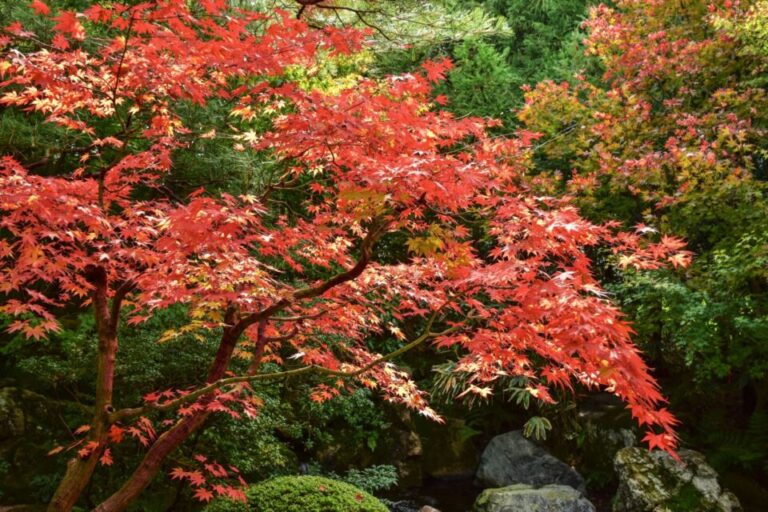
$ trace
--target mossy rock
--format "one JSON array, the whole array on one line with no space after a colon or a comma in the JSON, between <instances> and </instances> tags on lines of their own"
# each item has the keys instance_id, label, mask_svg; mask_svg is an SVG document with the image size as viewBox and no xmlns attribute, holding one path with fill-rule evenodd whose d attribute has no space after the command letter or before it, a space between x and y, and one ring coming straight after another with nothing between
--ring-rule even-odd
<instances>
[{"instance_id":1,"label":"mossy rock","mask_svg":"<svg viewBox=\"0 0 768 512\"><path fill-rule=\"evenodd\" d=\"M316 476L285 476L271 479L250 487L246 492L248 500L246 504L227 500L216 500L205 508L205 512L388 512L386 506L373 496L347 483Z\"/></svg>"},{"instance_id":2,"label":"mossy rock","mask_svg":"<svg viewBox=\"0 0 768 512\"><path fill-rule=\"evenodd\" d=\"M721 488L715 471L707 464L703 455L695 451L682 449L678 453L680 460L675 460L669 453L658 451L649 451L642 448L626 448L619 451L613 461L619 478L619 487L613 503L613 512L738 512L742 510L738 500L732 493Z\"/></svg>"},{"instance_id":3,"label":"mossy rock","mask_svg":"<svg viewBox=\"0 0 768 512\"><path fill-rule=\"evenodd\" d=\"M487 489L482 492L475 502L473 512L595 512L594 506L578 491L569 486L561 485L548 485L536 488L532 486L523 484L517 484L506 487Z\"/></svg>"}]
</instances>

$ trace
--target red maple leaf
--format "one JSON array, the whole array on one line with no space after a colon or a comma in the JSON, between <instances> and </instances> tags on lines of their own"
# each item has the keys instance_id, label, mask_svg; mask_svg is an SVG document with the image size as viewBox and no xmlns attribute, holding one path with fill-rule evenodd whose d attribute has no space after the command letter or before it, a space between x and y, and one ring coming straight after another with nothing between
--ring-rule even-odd
<instances>
[{"instance_id":1,"label":"red maple leaf","mask_svg":"<svg viewBox=\"0 0 768 512\"><path fill-rule=\"evenodd\" d=\"M58 32L69 35L71 37L78 40L82 40L85 36L85 32L83 27L78 20L76 12L68 11L62 11L58 16L53 19L57 22L53 29Z\"/></svg>"},{"instance_id":2,"label":"red maple leaf","mask_svg":"<svg viewBox=\"0 0 768 512\"><path fill-rule=\"evenodd\" d=\"M201 486L206 483L206 479L200 471L194 470L193 471L187 472L186 476L192 485L197 486Z\"/></svg>"},{"instance_id":3,"label":"red maple leaf","mask_svg":"<svg viewBox=\"0 0 768 512\"><path fill-rule=\"evenodd\" d=\"M102 454L99 460L100 464L106 466L108 466L113 464L113 460L111 454L110 448L106 448Z\"/></svg>"},{"instance_id":4,"label":"red maple leaf","mask_svg":"<svg viewBox=\"0 0 768 512\"><path fill-rule=\"evenodd\" d=\"M41 15L47 15L50 13L50 9L45 3L40 0L33 0L30 6L35 12L36 14Z\"/></svg>"},{"instance_id":5,"label":"red maple leaf","mask_svg":"<svg viewBox=\"0 0 768 512\"><path fill-rule=\"evenodd\" d=\"M448 57L435 61L430 60L423 63L422 66L427 72L426 77L431 82L437 82L443 80L447 72L453 68L453 63Z\"/></svg>"},{"instance_id":6,"label":"red maple leaf","mask_svg":"<svg viewBox=\"0 0 768 512\"><path fill-rule=\"evenodd\" d=\"M170 475L172 479L177 480L175 479L181 480L185 479L187 475L187 473L183 468L179 467L176 467L171 470Z\"/></svg>"},{"instance_id":7,"label":"red maple leaf","mask_svg":"<svg viewBox=\"0 0 768 512\"><path fill-rule=\"evenodd\" d=\"M201 487L197 488L193 494L194 498L202 502L206 502L206 503L210 501L214 498L214 494L209 490L205 488Z\"/></svg>"},{"instance_id":8,"label":"red maple leaf","mask_svg":"<svg viewBox=\"0 0 768 512\"><path fill-rule=\"evenodd\" d=\"M99 444L97 441L90 441L82 448L78 450L78 456L83 459L87 458L98 448Z\"/></svg>"},{"instance_id":9,"label":"red maple leaf","mask_svg":"<svg viewBox=\"0 0 768 512\"><path fill-rule=\"evenodd\" d=\"M125 433L125 429L115 424L110 426L108 433L108 437L111 442L116 444L121 442Z\"/></svg>"}]
</instances>

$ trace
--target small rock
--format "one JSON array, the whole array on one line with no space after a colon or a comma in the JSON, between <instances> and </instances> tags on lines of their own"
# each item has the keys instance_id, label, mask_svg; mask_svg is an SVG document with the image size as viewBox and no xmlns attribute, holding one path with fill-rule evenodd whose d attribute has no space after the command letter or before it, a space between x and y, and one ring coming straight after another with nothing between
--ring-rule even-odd
<instances>
[{"instance_id":1,"label":"small rock","mask_svg":"<svg viewBox=\"0 0 768 512\"><path fill-rule=\"evenodd\" d=\"M619 485L613 508L613 512L678 512L683 511L712 512L737 512L742 510L738 500L733 494L722 489L717 479L718 475L705 459L701 453L690 450L680 450L678 454L682 461L676 461L668 453L660 451L650 452L643 448L626 448L619 451L614 460L614 466L619 479Z\"/></svg>"},{"instance_id":2,"label":"small rock","mask_svg":"<svg viewBox=\"0 0 768 512\"><path fill-rule=\"evenodd\" d=\"M419 510L419 512L441 512L441 511L433 507L427 505L422 507Z\"/></svg>"},{"instance_id":3,"label":"small rock","mask_svg":"<svg viewBox=\"0 0 768 512\"><path fill-rule=\"evenodd\" d=\"M569 486L583 493L585 489L584 481L580 474L571 467L548 453L541 447L523 436L521 431L512 431L493 438L483 452L476 475L479 484L485 487L495 488L509 486L515 484L528 484L536 487L549 484L557 484Z\"/></svg>"},{"instance_id":4,"label":"small rock","mask_svg":"<svg viewBox=\"0 0 768 512\"><path fill-rule=\"evenodd\" d=\"M519 484L495 489L487 489L481 493L474 505L473 512L595 512L594 506L577 490L565 485L547 485L540 488L535 488L529 485Z\"/></svg>"}]
</instances>

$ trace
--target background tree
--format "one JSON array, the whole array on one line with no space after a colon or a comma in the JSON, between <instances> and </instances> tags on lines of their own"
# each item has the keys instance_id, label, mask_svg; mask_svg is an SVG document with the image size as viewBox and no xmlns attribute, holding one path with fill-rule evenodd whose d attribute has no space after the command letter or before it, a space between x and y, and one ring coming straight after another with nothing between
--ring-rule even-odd
<instances>
[{"instance_id":1,"label":"background tree","mask_svg":"<svg viewBox=\"0 0 768 512\"><path fill-rule=\"evenodd\" d=\"M673 391L672 398L690 427L688 440L704 449L721 470L753 472L766 469L764 426L766 422L766 305L766 210L764 53L760 49L761 28L765 22L763 3L655 2L623 1L614 9L602 6L592 10L587 26L589 52L600 60L606 71L602 81L561 84L546 81L529 91L520 118L527 128L545 135L536 157L540 173L534 181L550 192L557 190L579 195L581 208L592 220L614 219L630 225L640 222L661 233L683 236L696 254L695 264L684 272L663 271L642 276L633 273L607 274L602 279L626 306L645 349ZM716 397L717 407L701 408L701 402Z\"/></svg>"}]
</instances>

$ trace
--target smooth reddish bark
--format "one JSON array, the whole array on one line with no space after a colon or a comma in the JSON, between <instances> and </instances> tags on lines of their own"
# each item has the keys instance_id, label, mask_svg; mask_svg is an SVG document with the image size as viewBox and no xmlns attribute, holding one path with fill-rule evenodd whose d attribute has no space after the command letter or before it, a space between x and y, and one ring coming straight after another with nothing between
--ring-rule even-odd
<instances>
[{"instance_id":1,"label":"smooth reddish bark","mask_svg":"<svg viewBox=\"0 0 768 512\"><path fill-rule=\"evenodd\" d=\"M88 273L94 287L93 298L93 309L96 322L98 337L96 395L94 407L94 415L91 421L87 442L95 442L99 445L86 457L75 456L68 462L66 471L48 507L50 512L68 511L72 509L90 480L98 462L99 457L106 445L109 414L112 412L113 384L118 345L116 330L117 324L111 316L108 294L108 286L106 274L102 268L95 268Z\"/></svg>"}]
</instances>

